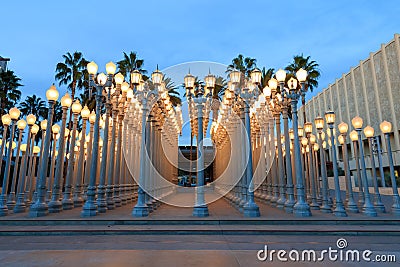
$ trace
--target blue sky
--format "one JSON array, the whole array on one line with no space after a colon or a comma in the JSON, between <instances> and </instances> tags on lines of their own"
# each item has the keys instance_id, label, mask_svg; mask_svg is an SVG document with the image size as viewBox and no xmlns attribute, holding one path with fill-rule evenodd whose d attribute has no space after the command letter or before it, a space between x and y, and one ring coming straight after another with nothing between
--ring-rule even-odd
<instances>
[{"instance_id":1,"label":"blue sky","mask_svg":"<svg viewBox=\"0 0 400 267\"><path fill-rule=\"evenodd\" d=\"M99 65L99 69L104 71L105 62L121 60L122 52L136 51L145 61L145 69L153 71L157 63L163 69L181 63L191 61L210 61L229 64L232 58L240 53L257 59L257 65L276 68L283 67L289 63L294 55L301 53L309 55L319 63L322 74L317 92L349 70L351 66L355 66L371 52L378 50L381 43L385 43L392 39L394 33L399 32L398 1L257 1L191 1L148 1L1 1L0 6L2 23L1 34L0 56L12 58L8 67L22 78L24 96L35 93L44 97L44 92L54 81L54 71L56 63L62 60L62 55L69 51L81 51L87 59L96 61ZM61 94L65 92L65 88L60 87Z\"/></svg>"}]
</instances>

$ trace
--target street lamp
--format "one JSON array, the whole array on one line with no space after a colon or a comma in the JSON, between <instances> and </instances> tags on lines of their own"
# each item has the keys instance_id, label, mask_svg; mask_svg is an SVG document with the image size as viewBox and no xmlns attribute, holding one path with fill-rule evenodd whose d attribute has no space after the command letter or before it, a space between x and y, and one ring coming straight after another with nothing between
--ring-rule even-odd
<instances>
[{"instance_id":1,"label":"street lamp","mask_svg":"<svg viewBox=\"0 0 400 267\"><path fill-rule=\"evenodd\" d=\"M354 155L356 166L356 170L358 186L359 191L358 196L359 200L358 201L360 205L364 205L364 201L365 197L364 196L364 192L362 184L359 162L359 158L358 145L357 146L358 140L358 136L357 132L353 130L353 131L350 132L350 138L353 144Z\"/></svg>"},{"instance_id":2,"label":"street lamp","mask_svg":"<svg viewBox=\"0 0 400 267\"><path fill-rule=\"evenodd\" d=\"M3 140L1 144L0 155L0 172L2 168L3 157L4 149L5 147L8 128L11 123L11 118L9 114L6 114L2 116L1 120L4 128L2 138L3 136Z\"/></svg>"},{"instance_id":3,"label":"street lamp","mask_svg":"<svg viewBox=\"0 0 400 267\"><path fill-rule=\"evenodd\" d=\"M373 150L374 129L370 126L366 126L364 129L364 134L367 138L369 143L370 157L371 166L373 178L374 185L375 197L374 205L377 210L381 212L385 212L385 207L382 202L380 192L379 193L378 180L376 170L374 155Z\"/></svg>"},{"instance_id":4,"label":"street lamp","mask_svg":"<svg viewBox=\"0 0 400 267\"><path fill-rule=\"evenodd\" d=\"M16 153L14 168L12 180L11 189L9 196L8 197L7 206L11 211L15 206L16 202L15 197L16 197L15 190L16 190L17 174L19 165L19 161L20 155L19 157L22 137L24 130L25 129L27 124L25 120L22 119L17 122L17 127L19 131L17 152Z\"/></svg>"},{"instance_id":5,"label":"street lamp","mask_svg":"<svg viewBox=\"0 0 400 267\"><path fill-rule=\"evenodd\" d=\"M382 132L385 136L386 138L387 152L388 156L390 173L393 192L393 203L391 207L393 215L400 216L400 199L396 182L394 170L393 159L390 141L390 134L392 131L392 125L389 121L384 121L380 124L380 128Z\"/></svg>"},{"instance_id":6,"label":"street lamp","mask_svg":"<svg viewBox=\"0 0 400 267\"><path fill-rule=\"evenodd\" d=\"M47 134L45 137L43 151L42 149L43 157L42 162L40 166L39 181L37 188L38 192L38 196L36 202L30 207L29 216L32 217L37 217L44 216L48 214L48 206L46 202L46 195L47 191L46 188L46 184L48 165L48 161L50 144L51 134ZM46 91L46 95L49 105L47 123L52 126L54 110L54 106L59 96L59 93L56 88L54 84Z\"/></svg>"},{"instance_id":7,"label":"street lamp","mask_svg":"<svg viewBox=\"0 0 400 267\"><path fill-rule=\"evenodd\" d=\"M365 200L364 198L363 212L367 215L372 217L376 217L377 213L374 207L371 202L367 177L365 162L364 153L363 142L361 136L363 121L360 117L357 116L352 119L352 124L356 131L358 135L358 140L359 148L361 163L361 175L363 182L364 186Z\"/></svg>"},{"instance_id":8,"label":"street lamp","mask_svg":"<svg viewBox=\"0 0 400 267\"><path fill-rule=\"evenodd\" d=\"M330 138L332 146L332 154L333 158L332 162L333 164L334 180L335 184L336 202L336 206L333 212L334 212L335 216L342 217L346 217L347 215L342 200L340 191L340 187L338 173L337 159L335 143L335 138L333 130L335 121L335 113L332 111L327 111L325 114L325 119L328 126L330 130Z\"/></svg>"},{"instance_id":9,"label":"street lamp","mask_svg":"<svg viewBox=\"0 0 400 267\"><path fill-rule=\"evenodd\" d=\"M67 93L61 98L62 114L62 122L60 135L59 148L59 152L57 158L56 164L56 168L54 182L52 192L51 200L49 203L49 213L59 213L62 209L62 204L60 200L61 188L61 181L63 174L63 169L65 157L64 156L65 148L65 144L66 122L67 112L69 108L72 104L72 100L69 94Z\"/></svg>"},{"instance_id":10,"label":"street lamp","mask_svg":"<svg viewBox=\"0 0 400 267\"><path fill-rule=\"evenodd\" d=\"M0 196L0 216L4 216L8 214L8 208L6 204L7 198L8 183L9 179L10 172L11 158L13 153L12 148L15 130L16 122L18 119L20 115L20 111L15 107L14 107L9 110L9 114L12 122L11 123L11 128L10 137L9 141L8 146L5 170L3 178L2 188L2 192ZM3 143L7 142L6 141L5 135L3 139L4 139Z\"/></svg>"},{"instance_id":11,"label":"street lamp","mask_svg":"<svg viewBox=\"0 0 400 267\"><path fill-rule=\"evenodd\" d=\"M311 183L311 201L310 208L315 210L319 210L320 208L317 202L316 190L315 179L316 181L314 169L313 148L314 145L316 140L314 135L312 135L313 128L311 122L307 122L305 123L304 124L304 130L307 136L309 149L308 159L309 159L308 163L309 175L309 179Z\"/></svg>"},{"instance_id":12,"label":"street lamp","mask_svg":"<svg viewBox=\"0 0 400 267\"><path fill-rule=\"evenodd\" d=\"M94 76L96 74L97 68L94 68L95 63L90 66L88 65L89 79L90 86L96 86L96 120L94 126L94 132L92 152L92 157L90 169L90 179L87 194L87 198L80 216L84 217L97 216L97 206L95 201L96 189L96 185L97 169L99 154L99 143L100 135L99 131L100 125L100 117L102 101L102 92L105 87L112 87L112 80L116 70L116 65L112 62L106 63L106 69L108 76L103 73L97 74L97 82L95 81Z\"/></svg>"},{"instance_id":13,"label":"street lamp","mask_svg":"<svg viewBox=\"0 0 400 267\"><path fill-rule=\"evenodd\" d=\"M299 136L299 130L297 110L297 104L300 97L304 88L307 75L302 75L305 73L300 72L296 79L292 78L288 80L289 93L288 91L287 96L291 101L293 130L294 136L294 156L296 175L297 201L293 208L293 211L296 216L304 217L308 217L312 215L310 209L310 207L306 201L304 188L302 167L301 164L301 154ZM278 71L276 76L278 80L282 80L284 71ZM297 82L300 81L301 89L297 89Z\"/></svg>"},{"instance_id":14,"label":"street lamp","mask_svg":"<svg viewBox=\"0 0 400 267\"><path fill-rule=\"evenodd\" d=\"M346 141L346 138L348 130L348 124L343 122L338 125L338 127L340 134L338 138L338 140L342 147L342 153L345 172L345 175L347 187L347 210L350 212L354 213L358 213L359 211L358 207L354 200L354 196L353 194L351 174L349 164L349 160Z\"/></svg>"},{"instance_id":15,"label":"street lamp","mask_svg":"<svg viewBox=\"0 0 400 267\"><path fill-rule=\"evenodd\" d=\"M51 196L51 192L53 185L54 176L55 168L54 170L55 164L56 154L58 153L56 149L57 140L59 139L60 135L59 136L60 126L57 124L53 124L55 125L52 125L51 129L53 136L52 151L51 155L50 174L48 180L47 190L46 201L50 201Z\"/></svg>"},{"instance_id":16,"label":"street lamp","mask_svg":"<svg viewBox=\"0 0 400 267\"><path fill-rule=\"evenodd\" d=\"M64 196L62 202L62 206L64 210L68 210L73 208L72 191L73 172L75 160L75 155L74 151L76 142L77 132L77 125L78 117L82 109L82 107L79 100L75 100L71 107L73 115L73 127L71 132L69 156L67 164L67 176L65 181L65 185Z\"/></svg>"}]
</instances>

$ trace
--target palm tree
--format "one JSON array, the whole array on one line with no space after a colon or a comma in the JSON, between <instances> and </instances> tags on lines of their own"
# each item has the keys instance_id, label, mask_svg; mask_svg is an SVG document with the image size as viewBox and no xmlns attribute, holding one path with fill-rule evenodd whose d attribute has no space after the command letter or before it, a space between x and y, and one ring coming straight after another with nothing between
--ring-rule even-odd
<instances>
[{"instance_id":1,"label":"palm tree","mask_svg":"<svg viewBox=\"0 0 400 267\"><path fill-rule=\"evenodd\" d=\"M241 54L240 53L237 57L232 60L232 64L228 65L227 70L226 72L229 73L235 69L239 71L245 75L245 77L250 77L250 74L252 70L256 67L256 62L257 60L255 58L245 57Z\"/></svg>"},{"instance_id":2,"label":"palm tree","mask_svg":"<svg viewBox=\"0 0 400 267\"><path fill-rule=\"evenodd\" d=\"M137 54L136 52L131 51L128 56L128 54L124 52L123 51L124 58L121 60L117 62L117 64L119 71L122 75L124 75L125 79L129 81L130 87L133 88L133 86L130 79L131 75L130 75L134 70L138 70L143 75L143 80L147 80L148 77L144 75L148 72L146 70L142 68L144 64L144 60L142 59L138 59Z\"/></svg>"},{"instance_id":3,"label":"palm tree","mask_svg":"<svg viewBox=\"0 0 400 267\"><path fill-rule=\"evenodd\" d=\"M312 90L318 86L318 80L320 76L319 64L314 60L313 59L312 61L310 56L304 57L302 53L301 55L297 55L293 57L293 62L286 67L285 70L289 72L289 74L294 76L299 69L302 68L307 71L308 75L305 84L305 91L306 93L309 89L312 93ZM302 94L302 104L304 107L305 103L305 94ZM306 119L305 108L303 111L303 119L304 119L303 123L307 122L306 121Z\"/></svg>"},{"instance_id":4,"label":"palm tree","mask_svg":"<svg viewBox=\"0 0 400 267\"><path fill-rule=\"evenodd\" d=\"M213 99L221 100L221 98L225 92L226 88L227 88L227 84L226 80L222 77L217 75L214 88L212 93Z\"/></svg>"},{"instance_id":5,"label":"palm tree","mask_svg":"<svg viewBox=\"0 0 400 267\"><path fill-rule=\"evenodd\" d=\"M40 125L40 121L47 119L48 108L46 106L46 101L35 95L31 95L33 96L27 96L25 100L26 101L21 102L19 106L22 115L25 116L31 114L35 115L37 119L36 122L39 126ZM38 143L42 136L42 131L41 128L35 138L36 145Z\"/></svg>"},{"instance_id":6,"label":"palm tree","mask_svg":"<svg viewBox=\"0 0 400 267\"><path fill-rule=\"evenodd\" d=\"M274 76L274 68L272 68L266 69L264 66L261 71L262 72L261 76L261 80L260 87L261 85L261 90L268 85L268 81Z\"/></svg>"},{"instance_id":7,"label":"palm tree","mask_svg":"<svg viewBox=\"0 0 400 267\"><path fill-rule=\"evenodd\" d=\"M14 72L10 70L0 72L0 117L8 112L9 109L16 105L16 103L20 100L21 96L21 91L17 88L24 85L20 84L21 79L16 76Z\"/></svg>"},{"instance_id":8,"label":"palm tree","mask_svg":"<svg viewBox=\"0 0 400 267\"><path fill-rule=\"evenodd\" d=\"M181 105L181 100L179 91L177 90L178 88L171 79L171 78L164 76L163 81L165 83L165 87L168 92L169 97L171 102L174 107Z\"/></svg>"}]
</instances>

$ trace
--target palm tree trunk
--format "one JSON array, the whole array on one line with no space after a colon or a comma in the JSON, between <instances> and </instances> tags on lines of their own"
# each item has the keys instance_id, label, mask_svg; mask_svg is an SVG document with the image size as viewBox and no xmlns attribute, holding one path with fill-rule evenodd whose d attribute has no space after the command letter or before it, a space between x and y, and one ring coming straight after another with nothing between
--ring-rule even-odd
<instances>
[{"instance_id":1,"label":"palm tree trunk","mask_svg":"<svg viewBox=\"0 0 400 267\"><path fill-rule=\"evenodd\" d=\"M302 99L303 113L303 126L307 120L306 119L305 104L305 97L306 96L302 95Z\"/></svg>"}]
</instances>

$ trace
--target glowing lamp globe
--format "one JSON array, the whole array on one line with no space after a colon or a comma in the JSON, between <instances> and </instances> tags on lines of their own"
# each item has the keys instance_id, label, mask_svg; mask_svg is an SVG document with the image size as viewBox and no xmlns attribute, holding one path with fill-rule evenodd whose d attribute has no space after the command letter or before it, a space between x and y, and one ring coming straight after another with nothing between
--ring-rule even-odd
<instances>
[{"instance_id":1,"label":"glowing lamp globe","mask_svg":"<svg viewBox=\"0 0 400 267\"><path fill-rule=\"evenodd\" d=\"M4 114L6 115L3 115L1 119L2 119L2 124L7 126L10 125L11 121L11 116L8 114Z\"/></svg>"},{"instance_id":2,"label":"glowing lamp globe","mask_svg":"<svg viewBox=\"0 0 400 267\"><path fill-rule=\"evenodd\" d=\"M124 76L120 73L117 73L114 77L115 83L120 85L121 84L122 84L124 80Z\"/></svg>"},{"instance_id":3,"label":"glowing lamp globe","mask_svg":"<svg viewBox=\"0 0 400 267\"><path fill-rule=\"evenodd\" d=\"M20 149L23 153L25 153L27 148L27 144L21 144Z\"/></svg>"},{"instance_id":4,"label":"glowing lamp globe","mask_svg":"<svg viewBox=\"0 0 400 267\"><path fill-rule=\"evenodd\" d=\"M71 106L72 102L72 100L69 94L67 92L61 99L61 103L62 107L65 107L69 108Z\"/></svg>"},{"instance_id":5,"label":"glowing lamp globe","mask_svg":"<svg viewBox=\"0 0 400 267\"><path fill-rule=\"evenodd\" d=\"M127 82L123 82L121 86L121 90L124 94L125 93L127 92L129 88L129 84Z\"/></svg>"},{"instance_id":6,"label":"glowing lamp globe","mask_svg":"<svg viewBox=\"0 0 400 267\"><path fill-rule=\"evenodd\" d=\"M327 149L326 148L327 145L325 140L322 144L323 149Z\"/></svg>"},{"instance_id":7,"label":"glowing lamp globe","mask_svg":"<svg viewBox=\"0 0 400 267\"><path fill-rule=\"evenodd\" d=\"M261 72L258 68L255 68L251 73L251 79L252 83L256 84L260 84L261 80L262 73Z\"/></svg>"},{"instance_id":8,"label":"glowing lamp globe","mask_svg":"<svg viewBox=\"0 0 400 267\"><path fill-rule=\"evenodd\" d=\"M276 90L278 85L278 81L274 78L272 78L268 81L268 85L271 90L274 91Z\"/></svg>"},{"instance_id":9,"label":"glowing lamp globe","mask_svg":"<svg viewBox=\"0 0 400 267\"><path fill-rule=\"evenodd\" d=\"M290 140L294 140L294 133L292 128L291 130L290 128L289 133Z\"/></svg>"},{"instance_id":10,"label":"glowing lamp globe","mask_svg":"<svg viewBox=\"0 0 400 267\"><path fill-rule=\"evenodd\" d=\"M353 142L358 140L358 136L357 132L353 130L353 131L350 132L350 138Z\"/></svg>"},{"instance_id":11,"label":"glowing lamp globe","mask_svg":"<svg viewBox=\"0 0 400 267\"><path fill-rule=\"evenodd\" d=\"M391 132L392 130L392 124L389 122L385 120L386 121L383 121L380 125L380 130L381 128L382 133L387 134Z\"/></svg>"},{"instance_id":12,"label":"glowing lamp globe","mask_svg":"<svg viewBox=\"0 0 400 267\"><path fill-rule=\"evenodd\" d=\"M79 114L81 112L82 108L81 104L80 104L79 100L76 100L72 105L72 112L76 114Z\"/></svg>"},{"instance_id":13,"label":"glowing lamp globe","mask_svg":"<svg viewBox=\"0 0 400 267\"><path fill-rule=\"evenodd\" d=\"M305 82L307 78L307 71L301 68L296 72L296 78L301 82Z\"/></svg>"},{"instance_id":14,"label":"glowing lamp globe","mask_svg":"<svg viewBox=\"0 0 400 267\"><path fill-rule=\"evenodd\" d=\"M67 128L65 129L64 138L67 138L69 135L70 130Z\"/></svg>"},{"instance_id":15,"label":"glowing lamp globe","mask_svg":"<svg viewBox=\"0 0 400 267\"><path fill-rule=\"evenodd\" d=\"M286 73L283 69L279 69L276 73L276 75L275 75L278 82L284 82L286 77Z\"/></svg>"},{"instance_id":16,"label":"glowing lamp globe","mask_svg":"<svg viewBox=\"0 0 400 267\"><path fill-rule=\"evenodd\" d=\"M22 119L18 121L17 124L18 129L22 131L23 130L24 130L27 124L25 120Z\"/></svg>"},{"instance_id":17,"label":"glowing lamp globe","mask_svg":"<svg viewBox=\"0 0 400 267\"><path fill-rule=\"evenodd\" d=\"M235 84L238 84L240 82L241 74L238 70L235 70L231 71L229 75L230 79L231 82Z\"/></svg>"},{"instance_id":18,"label":"glowing lamp globe","mask_svg":"<svg viewBox=\"0 0 400 267\"><path fill-rule=\"evenodd\" d=\"M36 146L34 146L33 151L34 154L38 154L40 151L40 147Z\"/></svg>"},{"instance_id":19,"label":"glowing lamp globe","mask_svg":"<svg viewBox=\"0 0 400 267\"><path fill-rule=\"evenodd\" d=\"M334 111L327 111L325 114L325 120L328 125L332 125L335 121L335 115Z\"/></svg>"},{"instance_id":20,"label":"glowing lamp globe","mask_svg":"<svg viewBox=\"0 0 400 267\"><path fill-rule=\"evenodd\" d=\"M101 73L97 75L97 80L98 84L101 84L99 85L104 86L107 80L107 76L103 73Z\"/></svg>"},{"instance_id":21,"label":"glowing lamp globe","mask_svg":"<svg viewBox=\"0 0 400 267\"><path fill-rule=\"evenodd\" d=\"M29 126L31 126L35 124L36 120L36 116L32 114L29 114L26 119L27 119L27 122Z\"/></svg>"},{"instance_id":22,"label":"glowing lamp globe","mask_svg":"<svg viewBox=\"0 0 400 267\"><path fill-rule=\"evenodd\" d=\"M207 88L214 88L215 86L216 79L214 75L210 74L208 74L204 79Z\"/></svg>"},{"instance_id":23,"label":"glowing lamp globe","mask_svg":"<svg viewBox=\"0 0 400 267\"><path fill-rule=\"evenodd\" d=\"M42 120L40 123L40 125L41 129L45 131L47 128L47 120L45 119L46 120Z\"/></svg>"},{"instance_id":24,"label":"glowing lamp globe","mask_svg":"<svg viewBox=\"0 0 400 267\"><path fill-rule=\"evenodd\" d=\"M9 112L10 118L13 120L18 120L19 116L20 116L20 112L18 108L14 107L10 109Z\"/></svg>"},{"instance_id":25,"label":"glowing lamp globe","mask_svg":"<svg viewBox=\"0 0 400 267\"><path fill-rule=\"evenodd\" d=\"M316 117L314 120L315 125L317 130L322 130L324 126L324 119L321 117Z\"/></svg>"},{"instance_id":26,"label":"glowing lamp globe","mask_svg":"<svg viewBox=\"0 0 400 267\"><path fill-rule=\"evenodd\" d=\"M94 109L89 116L89 121L92 125L96 120L96 115Z\"/></svg>"},{"instance_id":27,"label":"glowing lamp globe","mask_svg":"<svg viewBox=\"0 0 400 267\"><path fill-rule=\"evenodd\" d=\"M352 124L355 129L361 129L363 125L363 121L361 117L357 116L352 119Z\"/></svg>"},{"instance_id":28,"label":"glowing lamp globe","mask_svg":"<svg viewBox=\"0 0 400 267\"><path fill-rule=\"evenodd\" d=\"M142 75L138 70L134 70L131 74L131 80L132 84L137 85L139 84L142 79Z\"/></svg>"},{"instance_id":29,"label":"glowing lamp globe","mask_svg":"<svg viewBox=\"0 0 400 267\"><path fill-rule=\"evenodd\" d=\"M83 119L88 119L90 115L90 110L88 108L86 104L83 109L81 111L81 115Z\"/></svg>"},{"instance_id":30,"label":"glowing lamp globe","mask_svg":"<svg viewBox=\"0 0 400 267\"><path fill-rule=\"evenodd\" d=\"M59 93L56 88L54 84L46 91L46 97L48 100L49 101L57 101L59 96Z\"/></svg>"},{"instance_id":31,"label":"glowing lamp globe","mask_svg":"<svg viewBox=\"0 0 400 267\"><path fill-rule=\"evenodd\" d=\"M111 75L115 74L116 69L116 65L112 62L110 60L110 62L106 64L106 70L107 74Z\"/></svg>"},{"instance_id":32,"label":"glowing lamp globe","mask_svg":"<svg viewBox=\"0 0 400 267\"><path fill-rule=\"evenodd\" d=\"M302 145L305 146L308 144L308 139L306 137L302 137L301 142Z\"/></svg>"},{"instance_id":33,"label":"glowing lamp globe","mask_svg":"<svg viewBox=\"0 0 400 267\"><path fill-rule=\"evenodd\" d=\"M11 147L12 151L14 148L15 150L16 144L13 140L12 145L12 149ZM9 144L7 141L6 146L6 148L9 149Z\"/></svg>"},{"instance_id":34,"label":"glowing lamp globe","mask_svg":"<svg viewBox=\"0 0 400 267\"><path fill-rule=\"evenodd\" d=\"M374 136L374 128L373 128L370 126L366 126L364 129L364 133L367 138L370 138Z\"/></svg>"},{"instance_id":35,"label":"glowing lamp globe","mask_svg":"<svg viewBox=\"0 0 400 267\"><path fill-rule=\"evenodd\" d=\"M310 134L310 137L309 137L311 145L315 144L316 142L316 136L314 134Z\"/></svg>"},{"instance_id":36,"label":"glowing lamp globe","mask_svg":"<svg viewBox=\"0 0 400 267\"><path fill-rule=\"evenodd\" d=\"M190 89L194 87L195 79L195 77L189 73L190 74L187 74L184 78L185 87L188 89Z\"/></svg>"},{"instance_id":37,"label":"glowing lamp globe","mask_svg":"<svg viewBox=\"0 0 400 267\"><path fill-rule=\"evenodd\" d=\"M312 132L312 124L311 122L308 122L304 123L304 130L306 134L308 134Z\"/></svg>"},{"instance_id":38,"label":"glowing lamp globe","mask_svg":"<svg viewBox=\"0 0 400 267\"><path fill-rule=\"evenodd\" d=\"M338 126L339 132L342 134L346 134L348 130L348 124L344 122L341 122Z\"/></svg>"},{"instance_id":39,"label":"glowing lamp globe","mask_svg":"<svg viewBox=\"0 0 400 267\"><path fill-rule=\"evenodd\" d=\"M263 90L263 94L267 97L269 98L271 95L271 88L269 86L265 86Z\"/></svg>"},{"instance_id":40,"label":"glowing lamp globe","mask_svg":"<svg viewBox=\"0 0 400 267\"><path fill-rule=\"evenodd\" d=\"M127 98L128 100L133 98L134 96L133 90L129 88L127 92Z\"/></svg>"},{"instance_id":41,"label":"glowing lamp globe","mask_svg":"<svg viewBox=\"0 0 400 267\"><path fill-rule=\"evenodd\" d=\"M315 146L313 147L314 151L318 151L319 150L319 146L318 143L316 143L312 146Z\"/></svg>"},{"instance_id":42,"label":"glowing lamp globe","mask_svg":"<svg viewBox=\"0 0 400 267\"><path fill-rule=\"evenodd\" d=\"M303 128L299 126L298 129L298 135L299 137L303 137L304 133L304 132Z\"/></svg>"},{"instance_id":43,"label":"glowing lamp globe","mask_svg":"<svg viewBox=\"0 0 400 267\"><path fill-rule=\"evenodd\" d=\"M93 61L89 63L88 62L87 67L88 73L93 75L97 73L98 68L97 64Z\"/></svg>"},{"instance_id":44,"label":"glowing lamp globe","mask_svg":"<svg viewBox=\"0 0 400 267\"><path fill-rule=\"evenodd\" d=\"M54 124L52 127L52 130L53 134L58 134L60 130L60 126L58 124Z\"/></svg>"},{"instance_id":45,"label":"glowing lamp globe","mask_svg":"<svg viewBox=\"0 0 400 267\"><path fill-rule=\"evenodd\" d=\"M163 79L163 73L158 70L158 68L152 73L151 78L152 76L152 82L156 85L160 85Z\"/></svg>"},{"instance_id":46,"label":"glowing lamp globe","mask_svg":"<svg viewBox=\"0 0 400 267\"><path fill-rule=\"evenodd\" d=\"M36 124L35 124L32 126L31 133L35 135L37 134L39 130L39 126Z\"/></svg>"}]
</instances>

